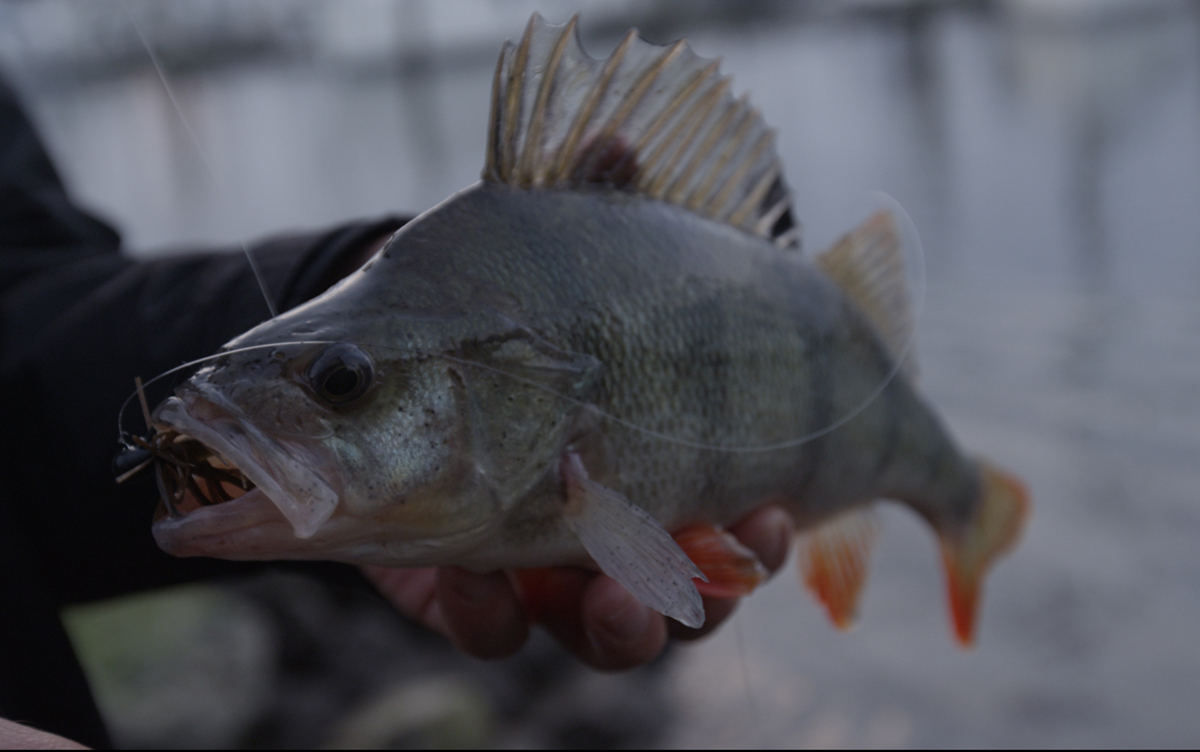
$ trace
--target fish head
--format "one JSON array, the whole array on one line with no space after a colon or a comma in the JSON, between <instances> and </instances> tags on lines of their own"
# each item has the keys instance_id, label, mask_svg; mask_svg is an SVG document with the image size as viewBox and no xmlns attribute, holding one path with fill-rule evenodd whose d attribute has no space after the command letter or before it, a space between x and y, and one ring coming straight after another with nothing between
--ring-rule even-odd
<instances>
[{"instance_id":1,"label":"fish head","mask_svg":"<svg viewBox=\"0 0 1200 752\"><path fill-rule=\"evenodd\" d=\"M204 555L238 559L317 558L395 563L436 558L439 551L459 550L497 524L501 510L477 458L462 366L429 354L347 340L304 341L257 345L244 336L193 376L156 409L152 417L157 428L196 441L211 453L209 461L253 488L242 496L226 482L227 501L207 493L206 469L181 475L175 486L190 489L185 495L205 497L199 507L157 519L153 531L161 547L175 555Z\"/></svg>"},{"instance_id":2,"label":"fish head","mask_svg":"<svg viewBox=\"0 0 1200 752\"><path fill-rule=\"evenodd\" d=\"M237 336L157 408L151 417L160 438L173 436L157 471L167 477L164 510L152 527L158 544L169 553L236 559L322 559L401 566L420 566L462 560L464 552L485 544L512 505L555 472L600 369L595 358L558 349L514 317L520 309L484 282L468 282L412 261L430 241L418 221L395 237L378 256L323 295ZM167 467L189 451L194 459ZM171 498L188 500L172 510Z\"/></svg>"}]
</instances>

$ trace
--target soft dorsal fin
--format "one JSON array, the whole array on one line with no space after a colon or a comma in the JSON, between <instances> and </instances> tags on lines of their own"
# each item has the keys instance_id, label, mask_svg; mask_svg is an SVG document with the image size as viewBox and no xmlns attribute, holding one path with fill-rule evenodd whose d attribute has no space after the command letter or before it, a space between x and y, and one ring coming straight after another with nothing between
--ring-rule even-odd
<instances>
[{"instance_id":1,"label":"soft dorsal fin","mask_svg":"<svg viewBox=\"0 0 1200 752\"><path fill-rule=\"evenodd\" d=\"M798 228L791 215L791 200L773 144L774 134L744 98L735 100L729 92L730 80L718 74L718 62L696 56L683 40L666 47L649 44L631 30L607 60L595 61L584 52L578 38L577 15L564 25L550 24L534 13L519 44L505 43L495 74L484 180L527 188L573 189L591 185L633 192L681 206L705 217L726 223L785 247L798 246Z\"/></svg>"},{"instance_id":2,"label":"soft dorsal fin","mask_svg":"<svg viewBox=\"0 0 1200 752\"><path fill-rule=\"evenodd\" d=\"M912 344L914 324L901 243L894 219L890 212L883 210L876 212L860 225L837 241L834 245L816 258L817 265L836 283L875 327L890 354L897 359L904 358L902 368L907 376L915 379L917 372Z\"/></svg>"}]
</instances>

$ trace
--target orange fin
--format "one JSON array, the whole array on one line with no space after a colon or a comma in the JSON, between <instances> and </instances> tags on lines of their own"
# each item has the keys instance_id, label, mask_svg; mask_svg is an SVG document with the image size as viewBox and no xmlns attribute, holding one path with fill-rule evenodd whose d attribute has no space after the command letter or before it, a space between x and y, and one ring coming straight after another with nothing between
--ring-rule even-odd
<instances>
[{"instance_id":1,"label":"orange fin","mask_svg":"<svg viewBox=\"0 0 1200 752\"><path fill-rule=\"evenodd\" d=\"M798 560L803 580L826 609L834 625L843 630L850 629L857 615L858 602L867 577L870 551L878 532L878 524L870 508L845 513L799 536L799 552Z\"/></svg>"},{"instance_id":2,"label":"orange fin","mask_svg":"<svg viewBox=\"0 0 1200 752\"><path fill-rule=\"evenodd\" d=\"M952 533L944 532L940 537L954 629L959 642L966 648L973 644L983 577L995 558L1014 545L1028 516L1030 503L1028 490L1020 480L981 461L982 479L982 496L976 515L965 528Z\"/></svg>"},{"instance_id":3,"label":"orange fin","mask_svg":"<svg viewBox=\"0 0 1200 752\"><path fill-rule=\"evenodd\" d=\"M694 581L701 595L715 597L738 597L748 594L768 578L768 573L754 552L744 546L731 534L716 526L708 525L690 525L672 535L676 542L703 573L708 578L708 582Z\"/></svg>"}]
</instances>

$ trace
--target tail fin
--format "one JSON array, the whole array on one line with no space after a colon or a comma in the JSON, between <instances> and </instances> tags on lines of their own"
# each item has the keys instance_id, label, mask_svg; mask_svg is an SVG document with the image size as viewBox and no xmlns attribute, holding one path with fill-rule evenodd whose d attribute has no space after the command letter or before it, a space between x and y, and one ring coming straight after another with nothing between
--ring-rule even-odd
<instances>
[{"instance_id":1,"label":"tail fin","mask_svg":"<svg viewBox=\"0 0 1200 752\"><path fill-rule=\"evenodd\" d=\"M1016 543L1029 512L1029 492L1019 479L981 461L982 479L981 499L976 514L966 527L955 532L941 534L942 553L955 632L960 644L967 648L973 644L979 598L983 577L993 560Z\"/></svg>"}]
</instances>

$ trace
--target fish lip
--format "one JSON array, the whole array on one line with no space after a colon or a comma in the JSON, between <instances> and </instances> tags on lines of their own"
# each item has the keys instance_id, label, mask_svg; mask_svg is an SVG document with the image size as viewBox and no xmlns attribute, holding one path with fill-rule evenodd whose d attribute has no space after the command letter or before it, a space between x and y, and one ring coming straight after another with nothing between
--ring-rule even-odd
<instances>
[{"instance_id":1,"label":"fish lip","mask_svg":"<svg viewBox=\"0 0 1200 752\"><path fill-rule=\"evenodd\" d=\"M259 487L221 504L200 507L180 517L163 517L152 523L151 532L159 548L168 554L178 557L214 557L229 560L277 560L322 558L338 551L342 542L339 535L326 526L314 538L302 539L295 535L291 524L278 507Z\"/></svg>"},{"instance_id":2,"label":"fish lip","mask_svg":"<svg viewBox=\"0 0 1200 752\"><path fill-rule=\"evenodd\" d=\"M228 559L280 558L277 546L280 537L296 540L285 518L271 499L258 487L243 495L218 505L200 507L180 517L164 517L152 523L151 532L161 550L174 556L216 556Z\"/></svg>"},{"instance_id":3,"label":"fish lip","mask_svg":"<svg viewBox=\"0 0 1200 752\"><path fill-rule=\"evenodd\" d=\"M295 538L310 539L333 513L341 496L341 486L334 473L321 470L333 466L331 454L316 442L300 442L284 437L272 437L260 429L236 406L211 385L201 384L181 391L158 406L153 415L155 425L165 426L196 439L236 468L260 490L263 497L271 501L291 526ZM181 527L201 509L194 511L174 521ZM225 507L233 502L226 502L216 506Z\"/></svg>"},{"instance_id":4,"label":"fish lip","mask_svg":"<svg viewBox=\"0 0 1200 752\"><path fill-rule=\"evenodd\" d=\"M381 540L372 533L364 534L358 520L337 515L313 539L305 540L295 537L289 523L275 504L258 487L243 495L216 505L200 507L181 517L163 517L152 523L151 532L160 549L176 557L204 556L232 560L301 560L328 559L354 564L373 564L392 567L418 567L459 563L495 530L495 525L488 524L461 531L449 538L434 540Z\"/></svg>"}]
</instances>

